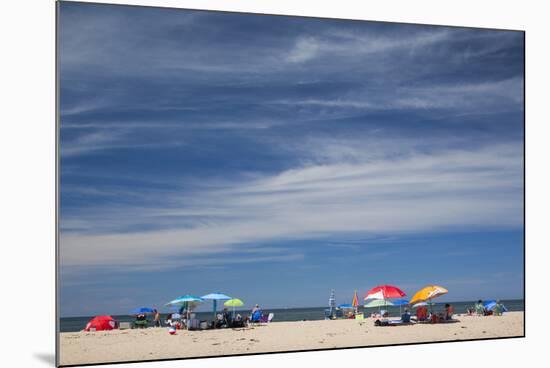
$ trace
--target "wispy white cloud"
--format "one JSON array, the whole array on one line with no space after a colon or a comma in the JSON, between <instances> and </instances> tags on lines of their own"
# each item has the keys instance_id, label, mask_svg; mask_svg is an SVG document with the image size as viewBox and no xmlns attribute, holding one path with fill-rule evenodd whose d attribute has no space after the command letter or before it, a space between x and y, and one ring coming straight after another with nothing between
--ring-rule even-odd
<instances>
[{"instance_id":1,"label":"wispy white cloud","mask_svg":"<svg viewBox=\"0 0 550 368\"><path fill-rule=\"evenodd\" d=\"M109 130L94 129L94 131L88 133L78 135L77 137L70 140L68 138L62 139L61 146L61 156L65 158L95 153L112 150L127 149L134 149L138 148L143 149L165 148L169 146L180 146L185 142L173 140L169 142L150 142L142 140L134 141L127 136L127 132L121 130L117 131Z\"/></svg>"},{"instance_id":2,"label":"wispy white cloud","mask_svg":"<svg viewBox=\"0 0 550 368\"><path fill-rule=\"evenodd\" d=\"M286 61L292 63L301 63L310 61L319 58L326 58L332 56L343 56L351 58L356 57L363 57L374 54L395 52L399 51L404 52L414 52L420 47L424 47L443 42L453 36L446 30L442 30L419 32L412 32L401 37L389 37L373 33L347 32L335 29L330 29L323 34L316 36L304 36L296 38L294 46L290 49L286 55Z\"/></svg>"},{"instance_id":3,"label":"wispy white cloud","mask_svg":"<svg viewBox=\"0 0 550 368\"><path fill-rule=\"evenodd\" d=\"M386 89L382 91L378 90L354 91L353 95L329 100L313 99L279 100L271 103L296 106L305 106L322 108L370 110L375 111L412 109L416 110L435 109L452 109L462 114L466 111L479 111L480 107L493 107L497 105L509 104L516 108L521 107L523 103L523 78L513 78L489 82L485 81L477 83L466 83L454 85L433 83L428 86L418 87L398 87L391 92Z\"/></svg>"},{"instance_id":4,"label":"wispy white cloud","mask_svg":"<svg viewBox=\"0 0 550 368\"><path fill-rule=\"evenodd\" d=\"M168 229L102 234L75 231L61 234L62 265L139 265L146 259L152 264L162 265L167 256L203 256L238 251L241 246L285 239L321 239L325 236L352 232L394 234L472 227L518 227L522 225L522 174L521 148L517 145L497 145L474 150L450 150L424 154L416 152L397 158L384 157L370 160L360 150L353 160L342 160L338 154L335 160L317 164L290 169L275 175L235 182L228 182L221 188L203 190L181 199L173 198L175 215L184 213L200 213L201 220L182 218L180 226ZM152 207L138 211L129 207L124 218L120 212L104 213L105 221L114 221L121 218L126 222L139 221L156 216L167 216L166 209ZM62 218L62 225L69 219Z\"/></svg>"}]
</instances>

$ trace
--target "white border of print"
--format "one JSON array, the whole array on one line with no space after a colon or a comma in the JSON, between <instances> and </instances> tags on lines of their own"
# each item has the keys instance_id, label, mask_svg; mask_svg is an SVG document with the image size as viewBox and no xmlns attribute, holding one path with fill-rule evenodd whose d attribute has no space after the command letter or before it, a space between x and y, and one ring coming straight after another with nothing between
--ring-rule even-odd
<instances>
[{"instance_id":1,"label":"white border of print","mask_svg":"<svg viewBox=\"0 0 550 368\"><path fill-rule=\"evenodd\" d=\"M265 368L285 366L305 366L328 367L379 363L390 366L405 366L424 361L449 367L486 366L515 367L525 363L526 356L535 360L545 353L545 323L540 322L549 303L547 290L549 249L546 213L549 203L549 176L545 157L550 157L547 140L550 135L549 123L545 122L549 81L550 50L546 45L550 35L547 27L543 2L479 1L463 0L459 2L423 1L363 1L313 2L304 0L250 1L243 0L145 1L98 1L101 2L311 16L526 30L527 70L526 90L527 154L527 239L527 298L528 317L525 339L517 339L375 348L193 360L128 364L127 367L176 367L207 368L225 366L261 366ZM55 201L54 148L54 85L55 5L53 0L21 0L2 3L0 30L3 51L0 59L2 74L2 130L0 146L0 167L2 171L0 198L2 261L2 320L0 366L52 366L54 350L54 286L55 241L54 220Z\"/></svg>"}]
</instances>

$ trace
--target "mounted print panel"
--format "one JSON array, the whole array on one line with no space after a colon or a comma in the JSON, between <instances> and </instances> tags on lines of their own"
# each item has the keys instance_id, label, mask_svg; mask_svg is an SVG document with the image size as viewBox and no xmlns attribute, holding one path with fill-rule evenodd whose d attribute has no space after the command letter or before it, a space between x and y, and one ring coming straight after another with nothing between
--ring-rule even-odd
<instances>
[{"instance_id":1,"label":"mounted print panel","mask_svg":"<svg viewBox=\"0 0 550 368\"><path fill-rule=\"evenodd\" d=\"M70 2L59 2L57 18L58 133L58 365L64 366L316 350L524 336L524 32L503 30Z\"/></svg>"}]
</instances>

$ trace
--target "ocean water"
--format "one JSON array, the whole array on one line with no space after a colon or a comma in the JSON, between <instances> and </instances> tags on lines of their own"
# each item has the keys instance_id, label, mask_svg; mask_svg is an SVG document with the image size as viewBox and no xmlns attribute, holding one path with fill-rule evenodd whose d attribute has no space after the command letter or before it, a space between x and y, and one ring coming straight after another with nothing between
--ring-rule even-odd
<instances>
[{"instance_id":1,"label":"ocean water","mask_svg":"<svg viewBox=\"0 0 550 368\"><path fill-rule=\"evenodd\" d=\"M275 309L263 309L263 313L274 313L274 317L273 322L313 320L324 320L324 311L328 307L313 307L311 308L297 308ZM81 317L73 317L61 318L60 323L60 332L76 332L82 330L93 316L83 316ZM507 307L509 311L524 311L524 300L502 300L501 302ZM465 302L449 302L453 306L456 313L464 313L475 304L475 301L467 301ZM119 322L130 322L135 320L134 316L124 315L112 315L113 318ZM212 320L212 312L198 312L196 315L199 320ZM400 307L389 307L384 309L388 310L391 316L398 317L400 314ZM434 312L443 312L445 303L434 303L433 308ZM364 312L368 315L378 309L359 307L359 312ZM246 310L237 312L247 316L250 311ZM167 313L161 313L161 319L163 320Z\"/></svg>"}]
</instances>

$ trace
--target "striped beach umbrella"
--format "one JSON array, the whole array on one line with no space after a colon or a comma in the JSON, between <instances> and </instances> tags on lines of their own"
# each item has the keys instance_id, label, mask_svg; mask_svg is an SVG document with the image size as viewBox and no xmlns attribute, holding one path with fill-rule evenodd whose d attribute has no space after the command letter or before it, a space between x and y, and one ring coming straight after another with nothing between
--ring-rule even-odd
<instances>
[{"instance_id":1,"label":"striped beach umbrella","mask_svg":"<svg viewBox=\"0 0 550 368\"><path fill-rule=\"evenodd\" d=\"M402 291L402 290L395 286L389 285L380 285L382 286L377 286L371 289L365 296L364 300L373 299L380 299L401 298L407 295Z\"/></svg>"}]
</instances>

